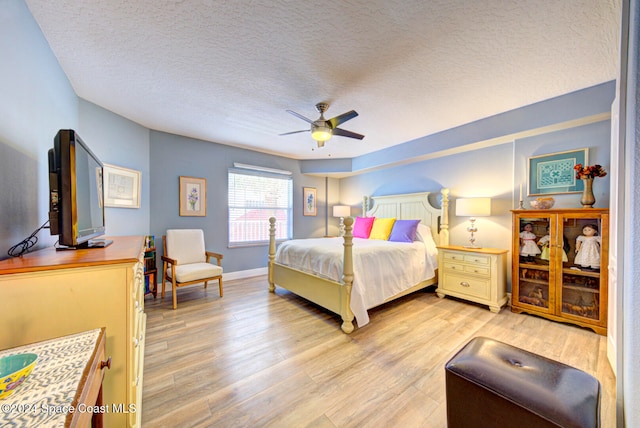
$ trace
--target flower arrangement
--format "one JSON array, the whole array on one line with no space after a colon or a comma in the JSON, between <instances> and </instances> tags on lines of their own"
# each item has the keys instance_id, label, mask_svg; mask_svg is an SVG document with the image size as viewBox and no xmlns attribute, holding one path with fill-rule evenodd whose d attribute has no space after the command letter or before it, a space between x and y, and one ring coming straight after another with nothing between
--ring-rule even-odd
<instances>
[{"instance_id":1,"label":"flower arrangement","mask_svg":"<svg viewBox=\"0 0 640 428\"><path fill-rule=\"evenodd\" d=\"M577 164L573 167L576 172L576 179L583 179L599 177L603 177L607 175L607 174L603 167L600 165L583 166L582 164Z\"/></svg>"},{"instance_id":2,"label":"flower arrangement","mask_svg":"<svg viewBox=\"0 0 640 428\"><path fill-rule=\"evenodd\" d=\"M198 193L198 189L194 187L191 191L187 198L191 208L193 211L195 208L195 206L199 198Z\"/></svg>"}]
</instances>

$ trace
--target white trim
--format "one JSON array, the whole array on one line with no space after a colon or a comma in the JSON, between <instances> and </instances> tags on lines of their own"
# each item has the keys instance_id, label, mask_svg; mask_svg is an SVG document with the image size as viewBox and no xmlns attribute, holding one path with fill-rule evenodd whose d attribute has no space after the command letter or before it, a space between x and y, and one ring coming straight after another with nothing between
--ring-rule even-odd
<instances>
[{"instance_id":1,"label":"white trim","mask_svg":"<svg viewBox=\"0 0 640 428\"><path fill-rule=\"evenodd\" d=\"M237 271L223 274L223 280L226 281L240 279L244 279L268 274L268 267L261 267L263 268L258 268L247 270L241 271Z\"/></svg>"}]
</instances>

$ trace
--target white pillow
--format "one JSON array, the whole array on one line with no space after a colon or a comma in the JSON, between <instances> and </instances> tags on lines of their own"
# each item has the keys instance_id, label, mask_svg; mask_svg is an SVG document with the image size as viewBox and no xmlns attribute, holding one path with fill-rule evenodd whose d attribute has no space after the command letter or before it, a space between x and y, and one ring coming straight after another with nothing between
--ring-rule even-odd
<instances>
[{"instance_id":1,"label":"white pillow","mask_svg":"<svg viewBox=\"0 0 640 428\"><path fill-rule=\"evenodd\" d=\"M429 240L432 240L432 235L430 227L424 224L420 223L419 222L417 229L417 231L415 241L418 241L425 242Z\"/></svg>"},{"instance_id":2,"label":"white pillow","mask_svg":"<svg viewBox=\"0 0 640 428\"><path fill-rule=\"evenodd\" d=\"M427 259L433 269L437 269L438 265L438 250L429 226L423 224L419 224L417 230L416 236L416 240L424 243L426 250Z\"/></svg>"}]
</instances>

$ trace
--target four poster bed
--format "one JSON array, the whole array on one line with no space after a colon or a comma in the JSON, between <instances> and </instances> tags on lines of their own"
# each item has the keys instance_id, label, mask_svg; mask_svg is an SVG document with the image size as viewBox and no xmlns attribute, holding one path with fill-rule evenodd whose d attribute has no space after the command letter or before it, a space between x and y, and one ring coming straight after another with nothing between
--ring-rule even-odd
<instances>
[{"instance_id":1,"label":"four poster bed","mask_svg":"<svg viewBox=\"0 0 640 428\"><path fill-rule=\"evenodd\" d=\"M413 242L392 242L382 239L366 239L353 236L353 218L345 218L345 235L343 239L335 238L299 239L282 242L276 252L275 227L276 218L270 218L270 233L268 274L269 290L274 293L276 284L341 316L342 320L341 329L348 334L354 330L354 316L360 328L370 321L366 310L437 283L437 246L449 244L448 217L449 189L441 189L441 208L433 207L428 199L429 192L363 198L363 212L366 218L408 220L420 220Z\"/></svg>"}]
</instances>

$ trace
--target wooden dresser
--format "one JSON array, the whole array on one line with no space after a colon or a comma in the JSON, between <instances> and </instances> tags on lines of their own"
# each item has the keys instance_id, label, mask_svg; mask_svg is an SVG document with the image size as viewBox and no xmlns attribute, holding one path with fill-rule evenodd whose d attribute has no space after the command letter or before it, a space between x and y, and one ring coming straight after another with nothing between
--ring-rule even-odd
<instances>
[{"instance_id":1,"label":"wooden dresser","mask_svg":"<svg viewBox=\"0 0 640 428\"><path fill-rule=\"evenodd\" d=\"M105 413L104 418L105 427L140 427L146 316L144 312L144 272L143 268L144 236L130 237L113 237L113 244L105 248L59 251L49 248L27 254L22 257L0 261L0 300L3 304L3 321L8 328L4 328L0 337L0 350L103 327L107 328L106 349L112 360L111 369L105 373L103 385L103 401L105 405L122 411Z\"/></svg>"}]
</instances>

